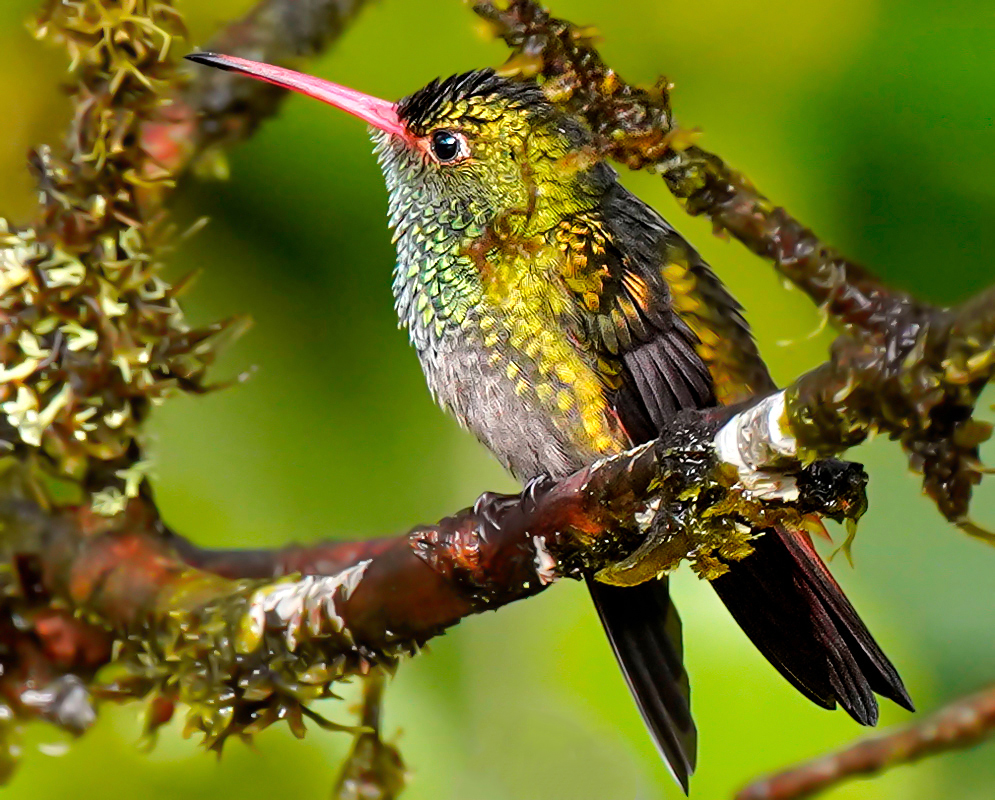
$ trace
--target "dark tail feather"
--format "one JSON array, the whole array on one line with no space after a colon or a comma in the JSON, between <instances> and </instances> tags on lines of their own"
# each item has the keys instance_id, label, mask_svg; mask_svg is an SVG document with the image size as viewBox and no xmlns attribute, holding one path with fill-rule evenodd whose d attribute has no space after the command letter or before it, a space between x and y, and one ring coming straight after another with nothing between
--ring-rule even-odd
<instances>
[{"instance_id":1,"label":"dark tail feather","mask_svg":"<svg viewBox=\"0 0 995 800\"><path fill-rule=\"evenodd\" d=\"M640 712L658 747L676 779L687 793L696 760L697 735L690 711L690 692L688 678L683 665L680 618L670 599L666 580L656 580L633 587L615 587L589 579L588 584L593 601Z\"/></svg>"},{"instance_id":2,"label":"dark tail feather","mask_svg":"<svg viewBox=\"0 0 995 800\"><path fill-rule=\"evenodd\" d=\"M756 552L742 561L731 564L729 572L711 582L713 587L748 637L787 680L818 705L832 709L839 703L855 720L864 725L876 725L878 718L876 693L911 711L914 707L896 670L881 650L814 549L809 536L803 532L780 528L768 531L753 542Z\"/></svg>"}]
</instances>

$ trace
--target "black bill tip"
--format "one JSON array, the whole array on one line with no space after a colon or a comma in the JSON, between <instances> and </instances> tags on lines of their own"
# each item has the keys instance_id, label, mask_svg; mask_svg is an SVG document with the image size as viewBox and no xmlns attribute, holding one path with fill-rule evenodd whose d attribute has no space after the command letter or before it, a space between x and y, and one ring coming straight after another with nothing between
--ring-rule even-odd
<instances>
[{"instance_id":1,"label":"black bill tip","mask_svg":"<svg viewBox=\"0 0 995 800\"><path fill-rule=\"evenodd\" d=\"M184 58L195 63L201 64L227 71L233 71L233 67L224 55L210 52L198 52L186 55Z\"/></svg>"}]
</instances>

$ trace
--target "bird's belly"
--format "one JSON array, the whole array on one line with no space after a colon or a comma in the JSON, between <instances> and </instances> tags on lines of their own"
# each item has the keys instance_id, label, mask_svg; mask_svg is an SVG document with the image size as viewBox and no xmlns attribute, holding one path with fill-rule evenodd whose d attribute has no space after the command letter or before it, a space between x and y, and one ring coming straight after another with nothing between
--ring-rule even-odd
<instances>
[{"instance_id":1,"label":"bird's belly","mask_svg":"<svg viewBox=\"0 0 995 800\"><path fill-rule=\"evenodd\" d=\"M540 374L535 365L511 354L462 337L443 337L435 345L419 354L429 387L437 401L488 447L516 478L525 481L542 474L563 477L602 457L622 450L626 445L624 435L602 389L593 389L601 384L593 370L576 360L563 378Z\"/></svg>"}]
</instances>

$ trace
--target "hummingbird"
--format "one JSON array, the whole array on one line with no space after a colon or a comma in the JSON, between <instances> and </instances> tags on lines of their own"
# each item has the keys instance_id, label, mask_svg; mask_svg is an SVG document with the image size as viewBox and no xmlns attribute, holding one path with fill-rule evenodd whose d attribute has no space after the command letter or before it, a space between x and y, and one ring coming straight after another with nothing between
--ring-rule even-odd
<instances>
[{"instance_id":1,"label":"hummingbird","mask_svg":"<svg viewBox=\"0 0 995 800\"><path fill-rule=\"evenodd\" d=\"M397 251L392 287L400 323L407 331L435 400L488 448L518 480L559 479L598 460L657 437L680 410L734 405L776 390L740 307L695 249L651 207L623 187L582 121L555 108L534 80L508 78L488 68L434 81L394 104L290 69L204 51L186 57L195 62L249 76L318 99L368 123L389 194L389 221ZM841 705L858 723L872 726L878 719L877 693L912 711L912 702L899 676L817 554L808 531L779 525L753 540L753 552L709 582L748 637L777 670L806 697L829 710ZM608 585L588 575L587 584L605 632L644 721L677 782L687 791L696 764L697 732L691 715L688 677L683 664L681 625L664 577L631 586Z\"/></svg>"}]
</instances>

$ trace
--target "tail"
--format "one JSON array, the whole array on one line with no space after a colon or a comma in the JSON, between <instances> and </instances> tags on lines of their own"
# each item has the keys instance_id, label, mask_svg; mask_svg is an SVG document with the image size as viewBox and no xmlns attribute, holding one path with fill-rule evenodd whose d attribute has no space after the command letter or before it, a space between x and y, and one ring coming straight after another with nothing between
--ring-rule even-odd
<instances>
[{"instance_id":1,"label":"tail","mask_svg":"<svg viewBox=\"0 0 995 800\"><path fill-rule=\"evenodd\" d=\"M831 710L838 703L861 725L876 725L879 712L876 693L911 711L914 706L895 668L885 656L817 554L807 533L776 527L754 541L755 552L742 561L731 564L729 572L711 583L741 628L773 666L802 693L818 705Z\"/></svg>"},{"instance_id":2,"label":"tail","mask_svg":"<svg viewBox=\"0 0 995 800\"><path fill-rule=\"evenodd\" d=\"M683 664L680 618L670 599L667 580L657 580L631 587L622 588L599 583L589 577L588 586L605 630L640 712L672 774L687 793L696 760L697 734L691 715L689 682Z\"/></svg>"}]
</instances>

